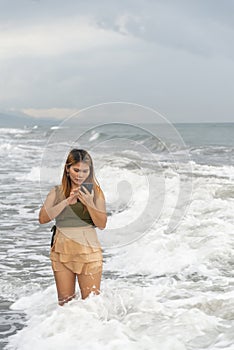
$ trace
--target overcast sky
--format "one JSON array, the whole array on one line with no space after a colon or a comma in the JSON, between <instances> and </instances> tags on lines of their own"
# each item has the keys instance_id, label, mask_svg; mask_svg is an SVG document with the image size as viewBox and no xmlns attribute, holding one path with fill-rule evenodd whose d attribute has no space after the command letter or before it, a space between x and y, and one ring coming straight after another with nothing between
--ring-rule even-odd
<instances>
[{"instance_id":1,"label":"overcast sky","mask_svg":"<svg viewBox=\"0 0 234 350\"><path fill-rule=\"evenodd\" d=\"M72 111L103 102L116 101L132 102L156 109L172 122L234 122L234 0L228 0L99 0L0 0L0 112L12 111L16 112L20 111L35 116L50 116L63 117Z\"/></svg>"}]
</instances>

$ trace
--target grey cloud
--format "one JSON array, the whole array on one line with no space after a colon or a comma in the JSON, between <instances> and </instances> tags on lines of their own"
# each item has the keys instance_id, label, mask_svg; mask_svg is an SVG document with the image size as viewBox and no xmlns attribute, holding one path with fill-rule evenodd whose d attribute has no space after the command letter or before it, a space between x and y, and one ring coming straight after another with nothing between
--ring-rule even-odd
<instances>
[{"instance_id":1,"label":"grey cloud","mask_svg":"<svg viewBox=\"0 0 234 350\"><path fill-rule=\"evenodd\" d=\"M58 18L67 18L77 16L88 16L93 18L100 27L118 32L122 35L126 35L118 24L118 20L121 16L130 15L125 25L128 33L142 40L150 41L156 44L183 50L196 54L211 56L217 54L221 54L225 56L233 58L233 50L230 46L230 40L232 40L234 28L234 2L230 1L208 0L198 0L194 1L180 0L148 0L144 1L140 0L127 0L123 1L109 0L103 0L98 2L94 0L87 1L75 0L9 0L0 7L0 18L3 24L14 26L29 25L33 23L42 23L51 21Z\"/></svg>"},{"instance_id":2,"label":"grey cloud","mask_svg":"<svg viewBox=\"0 0 234 350\"><path fill-rule=\"evenodd\" d=\"M143 40L150 41L156 44L206 56L221 55L232 58L234 57L234 50L230 43L234 34L234 20L233 16L234 10L234 4L228 3L226 9L223 2L215 1L178 1L147 1L144 6L138 6L124 13L130 15L125 25L127 32L132 35ZM116 16L107 19L103 17L102 21L99 21L99 25L105 28L110 28L124 34L121 27L116 24ZM230 20L226 21L227 17Z\"/></svg>"},{"instance_id":3,"label":"grey cloud","mask_svg":"<svg viewBox=\"0 0 234 350\"><path fill-rule=\"evenodd\" d=\"M50 108L55 107L80 108L107 101L124 101L133 102L157 108L172 121L215 121L232 120L234 105L232 95L234 87L233 47L232 43L233 27L233 1L204 0L188 1L183 0L143 1L116 1L112 0L98 1L26 0L8 0L4 5L0 4L1 25L6 28L19 28L39 23L59 23L68 18L77 16L77 20L83 17L92 18L97 26L111 32L118 33L124 38L123 42L91 47L82 51L78 50L75 41L70 51L65 51L53 56L36 53L32 55L14 55L7 59L1 58L0 72L1 76L0 96L1 108Z\"/></svg>"}]
</instances>

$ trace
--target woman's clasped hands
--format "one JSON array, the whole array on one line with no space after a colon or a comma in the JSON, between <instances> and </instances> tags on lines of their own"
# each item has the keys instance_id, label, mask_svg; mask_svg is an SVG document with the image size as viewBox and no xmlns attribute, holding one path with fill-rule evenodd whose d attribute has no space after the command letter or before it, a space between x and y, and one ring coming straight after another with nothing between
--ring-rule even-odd
<instances>
[{"instance_id":1,"label":"woman's clasped hands","mask_svg":"<svg viewBox=\"0 0 234 350\"><path fill-rule=\"evenodd\" d=\"M91 193L83 186L81 191L81 186L80 186L76 188L75 187L72 191L71 189L70 195L67 199L67 201L69 205L77 203L78 200L83 204L86 206L90 206L93 207L94 205L94 193L93 189Z\"/></svg>"}]
</instances>

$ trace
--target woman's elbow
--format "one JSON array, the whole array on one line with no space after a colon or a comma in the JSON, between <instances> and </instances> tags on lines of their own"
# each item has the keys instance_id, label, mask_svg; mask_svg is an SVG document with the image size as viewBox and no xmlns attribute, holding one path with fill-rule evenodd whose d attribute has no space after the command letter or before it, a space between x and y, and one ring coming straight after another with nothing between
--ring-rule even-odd
<instances>
[{"instance_id":1,"label":"woman's elbow","mask_svg":"<svg viewBox=\"0 0 234 350\"><path fill-rule=\"evenodd\" d=\"M39 217L39 223L41 224L45 224L51 221L52 220L47 220L44 218Z\"/></svg>"},{"instance_id":2,"label":"woman's elbow","mask_svg":"<svg viewBox=\"0 0 234 350\"><path fill-rule=\"evenodd\" d=\"M46 223L45 219L41 216L39 214L39 218L38 219L40 224L42 224Z\"/></svg>"},{"instance_id":3,"label":"woman's elbow","mask_svg":"<svg viewBox=\"0 0 234 350\"><path fill-rule=\"evenodd\" d=\"M105 220L97 227L101 230L104 230L106 228L107 218L105 218Z\"/></svg>"},{"instance_id":4,"label":"woman's elbow","mask_svg":"<svg viewBox=\"0 0 234 350\"><path fill-rule=\"evenodd\" d=\"M45 215L44 214L42 211L40 211L38 221L39 219L39 223L42 224L48 223L50 220L51 222L50 218L49 218Z\"/></svg>"}]
</instances>

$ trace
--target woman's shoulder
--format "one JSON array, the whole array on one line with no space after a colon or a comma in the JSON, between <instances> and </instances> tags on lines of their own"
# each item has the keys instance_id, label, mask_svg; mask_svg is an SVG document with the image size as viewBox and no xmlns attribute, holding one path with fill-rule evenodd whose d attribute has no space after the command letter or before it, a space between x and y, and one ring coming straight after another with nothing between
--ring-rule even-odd
<instances>
[{"instance_id":1,"label":"woman's shoulder","mask_svg":"<svg viewBox=\"0 0 234 350\"><path fill-rule=\"evenodd\" d=\"M62 190L62 186L60 183L59 185L55 185L53 188L56 190L62 191L60 190Z\"/></svg>"},{"instance_id":2,"label":"woman's shoulder","mask_svg":"<svg viewBox=\"0 0 234 350\"><path fill-rule=\"evenodd\" d=\"M62 200L63 198L62 190L62 186L60 185L54 185L50 190L48 194L48 197L52 198L55 204Z\"/></svg>"},{"instance_id":3,"label":"woman's shoulder","mask_svg":"<svg viewBox=\"0 0 234 350\"><path fill-rule=\"evenodd\" d=\"M54 186L50 188L49 193L56 193L56 192L61 190L61 185L54 185Z\"/></svg>"},{"instance_id":4,"label":"woman's shoulder","mask_svg":"<svg viewBox=\"0 0 234 350\"><path fill-rule=\"evenodd\" d=\"M48 193L48 196L58 197L61 193L61 185L53 185L55 186L51 187Z\"/></svg>"}]
</instances>

